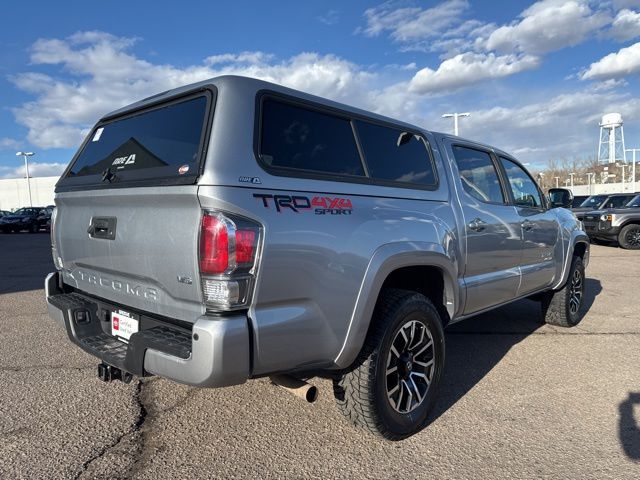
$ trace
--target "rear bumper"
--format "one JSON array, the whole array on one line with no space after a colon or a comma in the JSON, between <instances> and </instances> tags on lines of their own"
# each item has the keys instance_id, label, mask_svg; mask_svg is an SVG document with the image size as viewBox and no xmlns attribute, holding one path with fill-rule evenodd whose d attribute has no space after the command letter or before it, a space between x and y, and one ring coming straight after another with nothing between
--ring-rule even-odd
<instances>
[{"instance_id":1,"label":"rear bumper","mask_svg":"<svg viewBox=\"0 0 640 480\"><path fill-rule=\"evenodd\" d=\"M132 335L128 344L118 340L110 334L110 312L115 306L78 292L66 293L62 290L58 272L53 272L45 278L45 292L49 316L65 328L71 341L87 352L107 363L130 373L141 376L152 374L167 378L177 382L200 387L220 387L244 383L250 375L250 348L247 316L237 315L218 319L205 316L198 318L190 331L141 314L141 331Z\"/></svg>"}]
</instances>

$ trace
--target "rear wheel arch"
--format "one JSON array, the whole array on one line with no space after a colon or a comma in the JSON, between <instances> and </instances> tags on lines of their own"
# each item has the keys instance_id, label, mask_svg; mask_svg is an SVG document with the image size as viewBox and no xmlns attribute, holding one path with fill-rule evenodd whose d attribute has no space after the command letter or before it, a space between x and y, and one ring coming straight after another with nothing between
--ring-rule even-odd
<instances>
[{"instance_id":1,"label":"rear wheel arch","mask_svg":"<svg viewBox=\"0 0 640 480\"><path fill-rule=\"evenodd\" d=\"M446 274L441 268L431 265L415 265L398 268L388 274L377 294L376 304L387 289L388 290L392 289L410 291L422 294L431 301L438 311L441 317L444 328L448 324L454 314L453 309L454 304L453 299L454 291L452 282L446 278ZM373 326L369 324L369 330Z\"/></svg>"},{"instance_id":2,"label":"rear wheel arch","mask_svg":"<svg viewBox=\"0 0 640 480\"><path fill-rule=\"evenodd\" d=\"M459 308L464 302L464 294L459 285L457 273L457 265L454 253L447 254L440 244L425 242L398 242L383 245L373 254L367 269L354 308L348 329L341 348L334 360L334 368L347 368L355 361L363 346L372 324L374 310L383 291L389 288L407 290L423 294L432 301L443 321L443 327L459 313ZM426 275L421 284L421 275Z\"/></svg>"}]
</instances>

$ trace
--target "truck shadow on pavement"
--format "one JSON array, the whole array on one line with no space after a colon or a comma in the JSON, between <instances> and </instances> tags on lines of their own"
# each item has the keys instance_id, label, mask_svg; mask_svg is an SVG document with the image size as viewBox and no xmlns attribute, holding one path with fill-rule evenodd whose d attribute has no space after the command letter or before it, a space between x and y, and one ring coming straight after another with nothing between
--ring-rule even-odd
<instances>
[{"instance_id":1,"label":"truck shadow on pavement","mask_svg":"<svg viewBox=\"0 0 640 480\"><path fill-rule=\"evenodd\" d=\"M477 316L448 327L445 332L446 342L446 358L444 372L435 406L431 416L431 421L435 420L452 407L476 385L498 364L511 348L525 339L543 326L540 303L526 299ZM587 278L585 286L585 293L583 309L585 313L590 309L602 289L599 279Z\"/></svg>"},{"instance_id":2,"label":"truck shadow on pavement","mask_svg":"<svg viewBox=\"0 0 640 480\"><path fill-rule=\"evenodd\" d=\"M640 412L640 392L629 392L628 398L619 405L619 437L624 451L627 456L634 460L640 460L640 420L636 420L634 413L634 407Z\"/></svg>"}]
</instances>

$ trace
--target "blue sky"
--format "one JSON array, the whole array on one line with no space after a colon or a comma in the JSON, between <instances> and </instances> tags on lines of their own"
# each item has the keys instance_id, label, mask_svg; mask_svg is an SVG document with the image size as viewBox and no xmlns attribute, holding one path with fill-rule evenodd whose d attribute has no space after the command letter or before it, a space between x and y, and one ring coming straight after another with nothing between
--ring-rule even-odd
<instances>
[{"instance_id":1,"label":"blue sky","mask_svg":"<svg viewBox=\"0 0 640 480\"><path fill-rule=\"evenodd\" d=\"M539 169L550 159L595 156L599 118L610 110L623 113L627 147L640 147L640 103L637 80L640 69L640 1L545 0L538 2L511 1L507 2L460 0L432 1L405 0L382 2L349 1L304 2L296 1L265 2L238 0L231 2L184 2L142 1L91 3L75 1L6 2L0 21L0 178L24 176L16 150L35 150L31 170L34 177L60 173L92 124L104 113L159 91L224 73L255 76L405 120L433 130L451 131L451 124L440 114L468 110L472 116L461 120L461 135L502 147Z\"/></svg>"}]
</instances>

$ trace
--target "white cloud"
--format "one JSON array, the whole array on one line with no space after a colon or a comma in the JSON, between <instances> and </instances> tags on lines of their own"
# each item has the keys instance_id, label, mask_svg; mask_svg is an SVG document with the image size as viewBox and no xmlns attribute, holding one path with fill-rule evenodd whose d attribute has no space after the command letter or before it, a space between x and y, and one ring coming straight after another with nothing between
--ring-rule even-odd
<instances>
[{"instance_id":1,"label":"white cloud","mask_svg":"<svg viewBox=\"0 0 640 480\"><path fill-rule=\"evenodd\" d=\"M519 72L537 67L539 63L539 58L528 55L506 55L498 56L494 54L464 53L443 61L437 69L424 68L416 73L410 83L410 91L418 93L430 93L456 90L488 79L504 77Z\"/></svg>"},{"instance_id":2,"label":"white cloud","mask_svg":"<svg viewBox=\"0 0 640 480\"><path fill-rule=\"evenodd\" d=\"M20 144L17 140L10 138L6 137L2 137L1 139L0 137L0 149L15 150L16 150L20 148Z\"/></svg>"},{"instance_id":3,"label":"white cloud","mask_svg":"<svg viewBox=\"0 0 640 480\"><path fill-rule=\"evenodd\" d=\"M640 0L613 0L613 4L616 9L635 7L640 7Z\"/></svg>"},{"instance_id":4,"label":"white cloud","mask_svg":"<svg viewBox=\"0 0 640 480\"><path fill-rule=\"evenodd\" d=\"M463 12L469 8L469 2L465 0L447 0L431 8L425 9L414 7L397 8L399 2L388 1L376 7L367 9L364 13L367 25L357 31L367 36L376 36L388 30L392 39L399 41L407 41L439 36L447 29L455 24Z\"/></svg>"},{"instance_id":5,"label":"white cloud","mask_svg":"<svg viewBox=\"0 0 640 480\"><path fill-rule=\"evenodd\" d=\"M472 111L470 116L461 123L461 135L488 143L520 157L522 161L530 162L536 167L542 166L551 158L573 158L591 154L596 155L595 147L599 130L598 125L602 115L608 111L620 112L627 122L640 121L640 99L611 91L597 92L588 88L581 91L557 95L547 100L510 107L498 106L488 109ZM432 120L434 128L450 131L450 123L434 116Z\"/></svg>"},{"instance_id":6,"label":"white cloud","mask_svg":"<svg viewBox=\"0 0 640 480\"><path fill-rule=\"evenodd\" d=\"M590 33L594 32L611 21L608 13L604 11L592 11L586 0L543 0L535 3L521 13L520 20L508 25L502 26L493 31L486 41L485 47L490 50L509 52L519 51L534 54L541 54L576 45L584 41Z\"/></svg>"},{"instance_id":7,"label":"white cloud","mask_svg":"<svg viewBox=\"0 0 640 480\"><path fill-rule=\"evenodd\" d=\"M389 1L364 11L366 25L356 32L372 37L385 33L399 45L399 51L440 52L442 62L439 66L420 68L408 85L412 93L420 94L446 93L475 84L483 80L501 78L539 67L546 53L577 45L596 36L626 40L640 36L640 14L628 8L640 2L624 0L601 2L590 0L542 0L534 3L520 13L517 19L510 24L498 26L475 19L464 18L471 7L467 0L447 0L427 9L398 1ZM575 73L569 78L608 78L594 64L588 73ZM625 69L623 65L615 65L617 72L609 77L636 70L633 62ZM600 84L600 89L610 89L622 85L609 82ZM628 53L623 59L630 60Z\"/></svg>"},{"instance_id":8,"label":"white cloud","mask_svg":"<svg viewBox=\"0 0 640 480\"><path fill-rule=\"evenodd\" d=\"M587 70L581 74L581 79L586 80L596 80L622 77L640 72L640 42L633 45L621 49L617 52L611 53L591 64Z\"/></svg>"},{"instance_id":9,"label":"white cloud","mask_svg":"<svg viewBox=\"0 0 640 480\"><path fill-rule=\"evenodd\" d=\"M58 163L47 163L35 162L29 161L29 173L30 177L37 177L60 176L66 167L66 164ZM17 167L0 167L0 178L6 179L11 178L24 178L26 177L24 164Z\"/></svg>"},{"instance_id":10,"label":"white cloud","mask_svg":"<svg viewBox=\"0 0 640 480\"><path fill-rule=\"evenodd\" d=\"M237 74L260 78L338 100L347 100L351 103L364 106L368 98L369 82L374 76L353 63L332 55L321 55L314 53L302 53L285 60L275 61L273 56L260 52L244 52L237 54L224 54L207 57L202 64L180 68L169 65L155 64L138 58L126 51L135 41L100 32L80 32L66 39L44 39L36 41L30 54L33 65L57 65L68 74L64 78L30 72L15 75L10 79L18 88L35 95L35 99L13 110L17 121L29 129L27 137L30 143L39 148L69 148L79 144L88 128L102 115L112 110L155 93L223 74Z\"/></svg>"},{"instance_id":11,"label":"white cloud","mask_svg":"<svg viewBox=\"0 0 640 480\"><path fill-rule=\"evenodd\" d=\"M640 36L640 13L628 9L624 9L619 11L611 25L609 32L608 31L609 36L619 41L627 41Z\"/></svg>"},{"instance_id":12,"label":"white cloud","mask_svg":"<svg viewBox=\"0 0 640 480\"><path fill-rule=\"evenodd\" d=\"M411 62L407 64L388 64L384 66L384 68L392 70L409 71L413 71L418 69L417 65L415 62Z\"/></svg>"},{"instance_id":13,"label":"white cloud","mask_svg":"<svg viewBox=\"0 0 640 480\"><path fill-rule=\"evenodd\" d=\"M316 17L318 21L326 25L331 26L336 25L340 20L340 14L338 10L331 9L325 13Z\"/></svg>"},{"instance_id":14,"label":"white cloud","mask_svg":"<svg viewBox=\"0 0 640 480\"><path fill-rule=\"evenodd\" d=\"M532 4L520 14L518 19L510 24L498 26L475 19L464 18L470 8L469 2L465 0L448 0L429 8L411 6L395 1L389 1L364 11L366 25L356 31L370 37L387 33L392 40L400 44L399 51L441 52L442 63L436 68L422 68L410 82L411 91L418 93L446 92L465 87L487 79L504 77L538 67L545 53L581 43L591 35L611 23L611 4L595 4L593 10L588 0L542 0Z\"/></svg>"},{"instance_id":15,"label":"white cloud","mask_svg":"<svg viewBox=\"0 0 640 480\"><path fill-rule=\"evenodd\" d=\"M204 59L204 63L209 66L223 64L264 64L264 63L272 60L275 56L259 51L252 52L250 51L245 51L238 54L227 53L210 56Z\"/></svg>"},{"instance_id":16,"label":"white cloud","mask_svg":"<svg viewBox=\"0 0 640 480\"><path fill-rule=\"evenodd\" d=\"M538 147L520 147L508 153L510 153L514 155L529 154L533 153L542 152L544 151L544 148Z\"/></svg>"},{"instance_id":17,"label":"white cloud","mask_svg":"<svg viewBox=\"0 0 640 480\"><path fill-rule=\"evenodd\" d=\"M30 94L32 100L13 110L17 121L28 128L28 138L35 148L72 147L79 144L87 129L104 113L160 91L222 74L238 74L261 78L377 112L432 129L449 131L451 126L439 117L452 107L445 95L450 91L537 67L541 58L528 54L500 54L478 51L458 54L441 62L439 66L415 71L415 64L378 66L378 72L333 55L302 53L282 60L264 52L216 53L204 58L201 64L178 67L166 64L157 64L133 55L129 49L135 40L120 38L98 32L84 32L65 39L40 40L34 44L32 55L33 71L41 64L50 65L47 76L36 71L14 75L12 82ZM578 156L590 151L597 133L597 124L605 106L621 112L627 120L640 119L640 100L619 93L624 81L593 77L600 82L591 83L580 92L557 95L549 100L520 105L517 91L506 104L483 110L475 110L461 125L463 135L518 153L524 161L545 161L552 156ZM42 164L57 171L47 173L60 174L64 165Z\"/></svg>"},{"instance_id":18,"label":"white cloud","mask_svg":"<svg viewBox=\"0 0 640 480\"><path fill-rule=\"evenodd\" d=\"M616 88L628 86L628 82L623 79L615 79L611 78L606 80L605 80L592 84L591 87L593 91L608 91Z\"/></svg>"}]
</instances>

